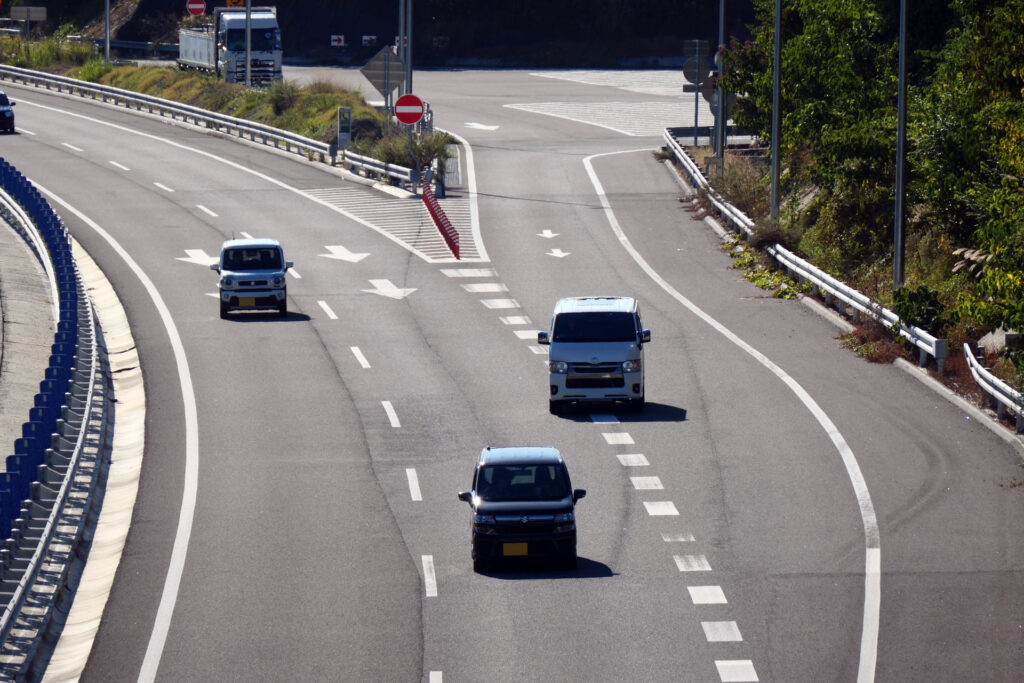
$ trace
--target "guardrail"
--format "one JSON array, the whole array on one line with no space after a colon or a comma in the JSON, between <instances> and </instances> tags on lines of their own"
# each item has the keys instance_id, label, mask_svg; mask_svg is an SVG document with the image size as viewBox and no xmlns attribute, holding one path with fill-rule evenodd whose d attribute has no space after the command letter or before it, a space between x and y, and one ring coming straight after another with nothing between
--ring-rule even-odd
<instances>
[{"instance_id":1,"label":"guardrail","mask_svg":"<svg viewBox=\"0 0 1024 683\"><path fill-rule=\"evenodd\" d=\"M386 178L416 191L418 179L412 169L342 150L340 158L332 145L260 123L228 116L145 94L7 65L0 65L0 79L101 101L106 103L177 120L210 130L260 143L314 160L318 159L378 179Z\"/></svg>"},{"instance_id":2,"label":"guardrail","mask_svg":"<svg viewBox=\"0 0 1024 683\"><path fill-rule=\"evenodd\" d=\"M918 348L920 366L925 367L929 356L935 359L937 370L942 373L948 352L948 342L944 339L938 339L926 331L916 327L903 324L897 315L785 249L780 245L775 245L765 250L791 274L796 273L801 280L810 283L819 290L829 306L833 305L833 298L874 319L893 329L898 329L900 335ZM710 185L694 161L667 129L664 134L665 139L693 186L702 191L709 202L731 229L748 237L753 235L755 224L750 218L724 200Z\"/></svg>"},{"instance_id":3,"label":"guardrail","mask_svg":"<svg viewBox=\"0 0 1024 683\"><path fill-rule=\"evenodd\" d=\"M47 656L42 643L54 639L54 629L59 629L58 602L74 582L72 567L88 548L86 528L97 497L92 495L101 477L109 442L109 397L106 392L108 367L97 321L71 253L71 243L65 227L34 186L4 160L0 159L0 209L36 251L57 286L58 320L49 363L22 432L0 475L0 598L4 607L0 622L0 679L17 680L40 677Z\"/></svg>"},{"instance_id":4,"label":"guardrail","mask_svg":"<svg viewBox=\"0 0 1024 683\"><path fill-rule=\"evenodd\" d=\"M1005 418L1008 410L1016 415L1015 425L1017 434L1024 433L1024 395L1010 387L992 374L982 366L972 352L970 346L964 343L964 355L971 373L977 384L992 398L996 405L997 414L1000 419Z\"/></svg>"}]
</instances>

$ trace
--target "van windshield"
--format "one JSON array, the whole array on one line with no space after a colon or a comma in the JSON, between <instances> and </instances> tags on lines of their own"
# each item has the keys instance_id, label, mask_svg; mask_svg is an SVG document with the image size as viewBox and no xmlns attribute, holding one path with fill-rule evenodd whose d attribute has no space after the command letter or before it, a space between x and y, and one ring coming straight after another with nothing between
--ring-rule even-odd
<instances>
[{"instance_id":1,"label":"van windshield","mask_svg":"<svg viewBox=\"0 0 1024 683\"><path fill-rule=\"evenodd\" d=\"M495 465L485 466L481 469L476 486L476 494L484 500L493 501L534 500L559 500L570 496L570 486L564 466L559 464L535 464L531 465Z\"/></svg>"},{"instance_id":2,"label":"van windshield","mask_svg":"<svg viewBox=\"0 0 1024 683\"><path fill-rule=\"evenodd\" d=\"M229 271L281 270L282 266L281 250L271 247L236 248L225 250L222 267Z\"/></svg>"},{"instance_id":3,"label":"van windshield","mask_svg":"<svg viewBox=\"0 0 1024 683\"><path fill-rule=\"evenodd\" d=\"M556 316L552 337L553 342L606 342L637 341L638 334L633 314L625 312L587 312L583 313L563 313Z\"/></svg>"}]
</instances>

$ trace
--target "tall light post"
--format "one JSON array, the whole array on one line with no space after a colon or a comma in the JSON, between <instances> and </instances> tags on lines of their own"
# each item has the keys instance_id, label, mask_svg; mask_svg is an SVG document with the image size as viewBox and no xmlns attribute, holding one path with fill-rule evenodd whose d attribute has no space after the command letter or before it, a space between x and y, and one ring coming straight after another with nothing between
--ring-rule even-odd
<instances>
[{"instance_id":1,"label":"tall light post","mask_svg":"<svg viewBox=\"0 0 1024 683\"><path fill-rule=\"evenodd\" d=\"M775 0L773 64L772 112L771 133L771 177L770 200L770 216L772 220L778 220L779 212L778 204L779 164L780 104L781 24L781 0Z\"/></svg>"},{"instance_id":2,"label":"tall light post","mask_svg":"<svg viewBox=\"0 0 1024 683\"><path fill-rule=\"evenodd\" d=\"M251 0L246 0L245 7L245 15L246 57L245 84L247 88L251 88L251 4Z\"/></svg>"},{"instance_id":3,"label":"tall light post","mask_svg":"<svg viewBox=\"0 0 1024 683\"><path fill-rule=\"evenodd\" d=\"M900 5L898 76L898 106L895 184L895 202L893 272L893 291L903 286L904 272L904 240L905 204L904 174L906 130L906 0L901 0Z\"/></svg>"},{"instance_id":4,"label":"tall light post","mask_svg":"<svg viewBox=\"0 0 1024 683\"><path fill-rule=\"evenodd\" d=\"M109 63L110 59L110 0L105 0L105 32L104 55L105 62Z\"/></svg>"}]
</instances>

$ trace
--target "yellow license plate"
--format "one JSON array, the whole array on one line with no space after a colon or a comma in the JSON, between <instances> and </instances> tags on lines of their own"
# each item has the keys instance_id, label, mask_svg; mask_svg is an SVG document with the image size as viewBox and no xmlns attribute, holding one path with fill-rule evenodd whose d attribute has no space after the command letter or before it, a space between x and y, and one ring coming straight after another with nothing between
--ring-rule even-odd
<instances>
[{"instance_id":1,"label":"yellow license plate","mask_svg":"<svg viewBox=\"0 0 1024 683\"><path fill-rule=\"evenodd\" d=\"M503 556L528 556L528 544L525 542L518 542L516 543L503 543Z\"/></svg>"},{"instance_id":2,"label":"yellow license plate","mask_svg":"<svg viewBox=\"0 0 1024 683\"><path fill-rule=\"evenodd\" d=\"M246 307L251 307L255 306L255 298L251 297L240 297L238 301L239 301L239 306Z\"/></svg>"}]
</instances>

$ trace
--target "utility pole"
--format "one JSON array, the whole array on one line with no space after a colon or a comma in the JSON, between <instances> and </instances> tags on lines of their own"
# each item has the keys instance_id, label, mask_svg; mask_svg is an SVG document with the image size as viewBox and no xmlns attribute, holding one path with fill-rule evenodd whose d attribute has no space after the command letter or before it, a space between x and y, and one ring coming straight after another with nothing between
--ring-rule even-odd
<instances>
[{"instance_id":1,"label":"utility pole","mask_svg":"<svg viewBox=\"0 0 1024 683\"><path fill-rule=\"evenodd\" d=\"M779 171L780 97L781 29L781 0L775 0L774 33L773 66L772 118L771 129L771 178L770 201L770 216L772 220L778 220L779 214L778 186L779 182Z\"/></svg>"}]
</instances>

